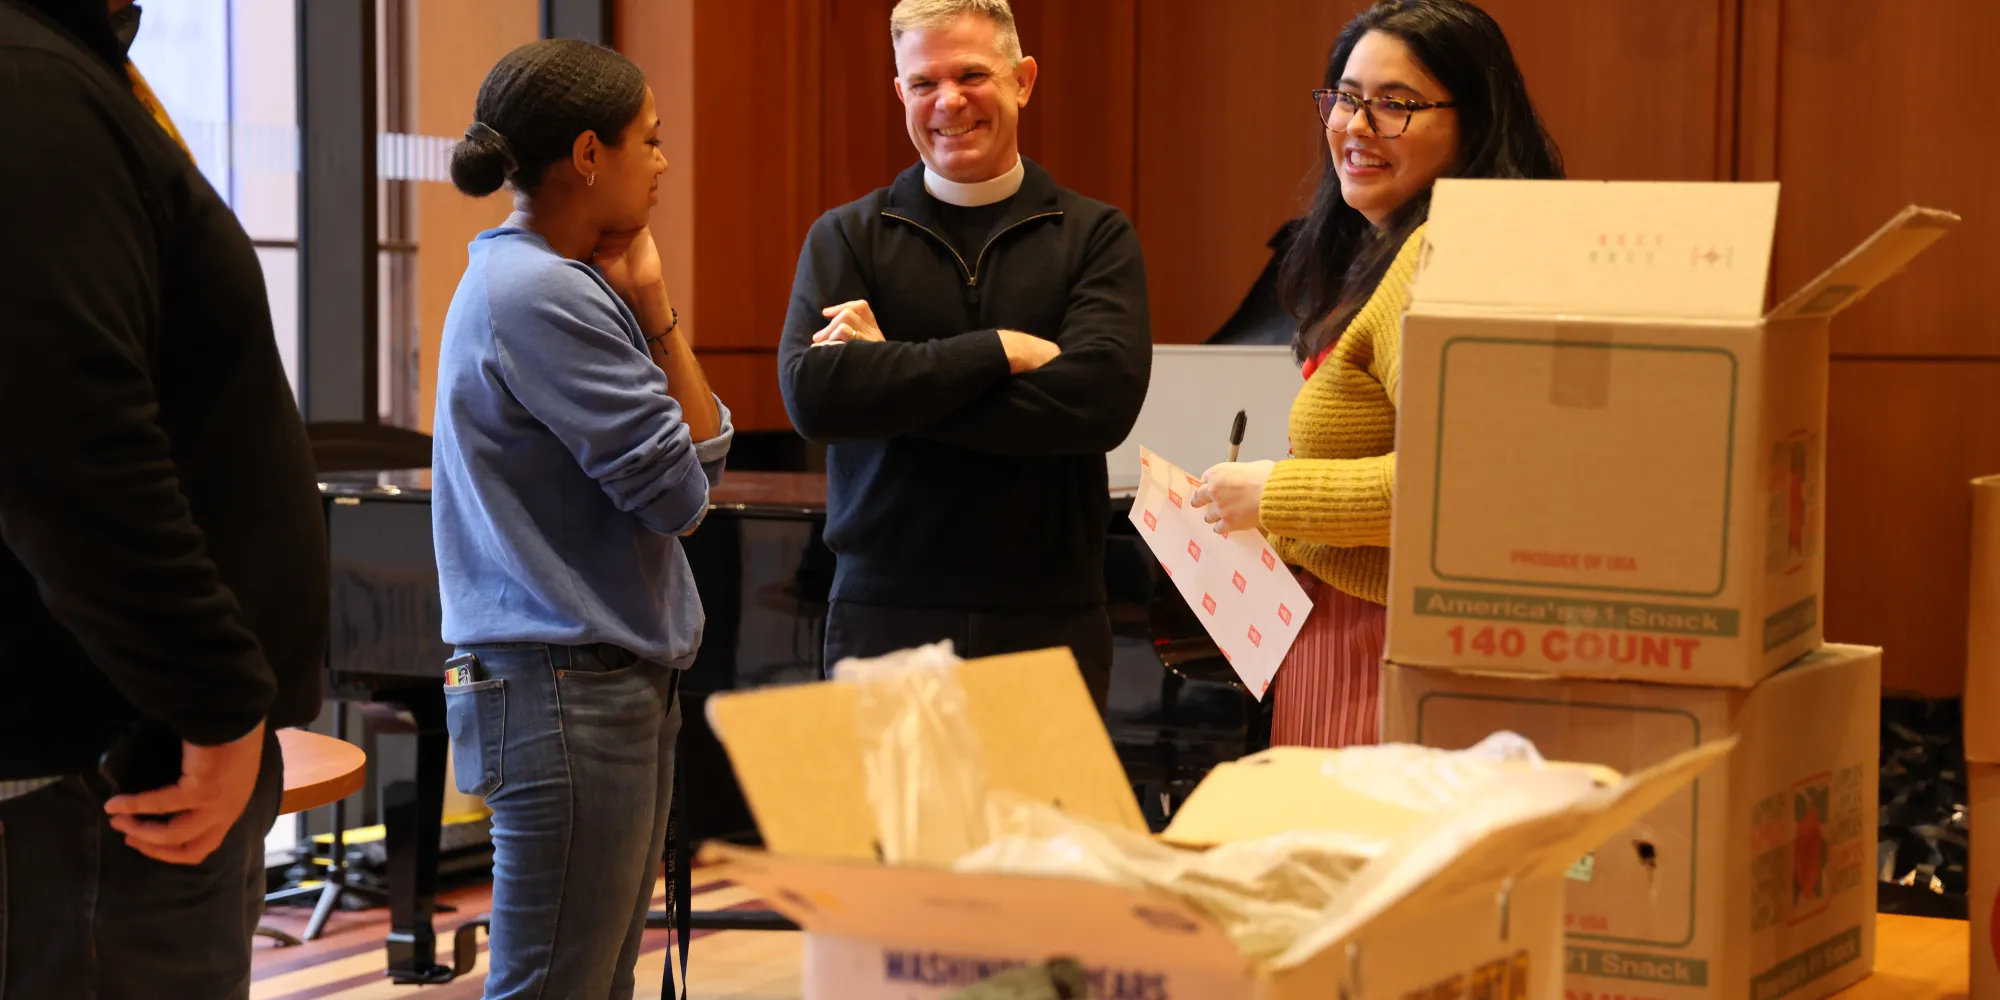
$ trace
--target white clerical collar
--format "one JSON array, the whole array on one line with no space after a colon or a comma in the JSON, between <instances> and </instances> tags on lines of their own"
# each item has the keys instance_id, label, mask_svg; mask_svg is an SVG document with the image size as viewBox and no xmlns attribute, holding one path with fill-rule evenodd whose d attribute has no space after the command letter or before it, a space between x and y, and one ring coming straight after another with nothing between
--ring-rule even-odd
<instances>
[{"instance_id":1,"label":"white clerical collar","mask_svg":"<svg viewBox=\"0 0 2000 1000\"><path fill-rule=\"evenodd\" d=\"M1019 157L1008 172L989 180L971 183L954 182L937 173L927 164L924 169L924 182L926 190L930 195L948 204L963 207L978 207L992 204L1008 199L1017 193L1022 186L1025 173L1024 163Z\"/></svg>"}]
</instances>

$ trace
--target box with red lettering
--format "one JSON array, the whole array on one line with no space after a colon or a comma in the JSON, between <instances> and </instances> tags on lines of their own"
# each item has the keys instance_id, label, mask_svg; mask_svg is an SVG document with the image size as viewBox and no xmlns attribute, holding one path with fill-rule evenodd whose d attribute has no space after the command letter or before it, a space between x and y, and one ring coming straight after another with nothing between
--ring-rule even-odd
<instances>
[{"instance_id":1,"label":"box with red lettering","mask_svg":"<svg viewBox=\"0 0 2000 1000\"><path fill-rule=\"evenodd\" d=\"M1764 307L1778 195L1777 184L1548 182L1447 180L1438 183L1403 333L1387 657L1398 664L1746 687L1821 644L1823 466L1830 320L1929 246L1957 221L1949 212L1907 208L1842 260L1767 313Z\"/></svg>"},{"instance_id":2,"label":"box with red lettering","mask_svg":"<svg viewBox=\"0 0 2000 1000\"><path fill-rule=\"evenodd\" d=\"M1869 975L1874 959L1881 649L1830 644L1750 688L1699 687L1388 666L1382 686L1384 739L1450 749L1471 745L1497 729L1518 732L1549 757L1636 770L1707 741L1735 736L1739 741L1732 756L1576 863L1567 874L1564 996L1569 1000L1819 1000Z\"/></svg>"}]
</instances>

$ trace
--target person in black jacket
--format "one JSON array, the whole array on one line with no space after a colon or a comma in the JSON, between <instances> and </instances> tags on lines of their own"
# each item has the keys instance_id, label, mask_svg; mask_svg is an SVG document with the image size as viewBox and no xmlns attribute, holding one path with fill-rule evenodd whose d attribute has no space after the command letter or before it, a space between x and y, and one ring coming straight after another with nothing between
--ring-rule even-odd
<instances>
[{"instance_id":1,"label":"person in black jacket","mask_svg":"<svg viewBox=\"0 0 2000 1000\"><path fill-rule=\"evenodd\" d=\"M125 0L0 0L0 192L0 528L0 997L247 998L251 941L263 895L263 839L278 811L283 772L274 730L315 718L328 615L325 535L309 445L277 351L260 266L245 231L145 102L152 98L125 62L136 13Z\"/></svg>"},{"instance_id":2,"label":"person in black jacket","mask_svg":"<svg viewBox=\"0 0 2000 1000\"><path fill-rule=\"evenodd\" d=\"M781 386L789 415L804 437L830 444L827 540L838 559L826 629L825 665L950 638L961 655L978 656L1056 646L1071 648L1100 707L1110 686L1111 632L1104 606L1104 538L1110 515L1105 453L1123 442L1136 419L1148 385L1151 351L1144 268L1136 233L1119 210L1065 189L1018 152L1017 120L1035 85L1036 63L1023 55L1006 0L902 0L891 15L899 94L920 160L884 189L824 214L811 228L800 258L779 356Z\"/></svg>"}]
</instances>

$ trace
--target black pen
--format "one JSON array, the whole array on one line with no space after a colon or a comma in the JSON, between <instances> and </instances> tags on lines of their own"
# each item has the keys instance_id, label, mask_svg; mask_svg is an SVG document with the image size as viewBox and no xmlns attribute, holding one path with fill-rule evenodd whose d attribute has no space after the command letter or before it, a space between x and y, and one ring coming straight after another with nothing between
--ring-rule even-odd
<instances>
[{"instance_id":1,"label":"black pen","mask_svg":"<svg viewBox=\"0 0 2000 1000\"><path fill-rule=\"evenodd\" d=\"M1229 463L1235 463L1238 459L1239 449L1244 436L1247 420L1247 411L1239 410L1234 419L1230 433L1228 459Z\"/></svg>"}]
</instances>

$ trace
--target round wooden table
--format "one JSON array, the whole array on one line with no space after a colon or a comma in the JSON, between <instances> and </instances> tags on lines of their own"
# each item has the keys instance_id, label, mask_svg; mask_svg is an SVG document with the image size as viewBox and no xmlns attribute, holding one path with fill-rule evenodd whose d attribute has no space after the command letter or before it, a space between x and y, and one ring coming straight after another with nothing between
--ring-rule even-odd
<instances>
[{"instance_id":1,"label":"round wooden table","mask_svg":"<svg viewBox=\"0 0 2000 1000\"><path fill-rule=\"evenodd\" d=\"M279 814L286 815L335 803L362 789L365 782L367 761L365 752L355 745L339 739L305 730L279 729L278 737L283 753L284 777ZM255 933L277 940L279 947L301 944L299 937L261 924ZM308 937L315 935L330 905L332 894L322 894L325 901L316 909ZM310 891L320 893L321 889L314 887ZM287 890L282 895L299 891Z\"/></svg>"},{"instance_id":2,"label":"round wooden table","mask_svg":"<svg viewBox=\"0 0 2000 1000\"><path fill-rule=\"evenodd\" d=\"M342 740L300 729L281 729L278 734L284 757L284 781L280 815L290 814L336 802L360 790L365 782L367 757L360 748Z\"/></svg>"}]
</instances>

